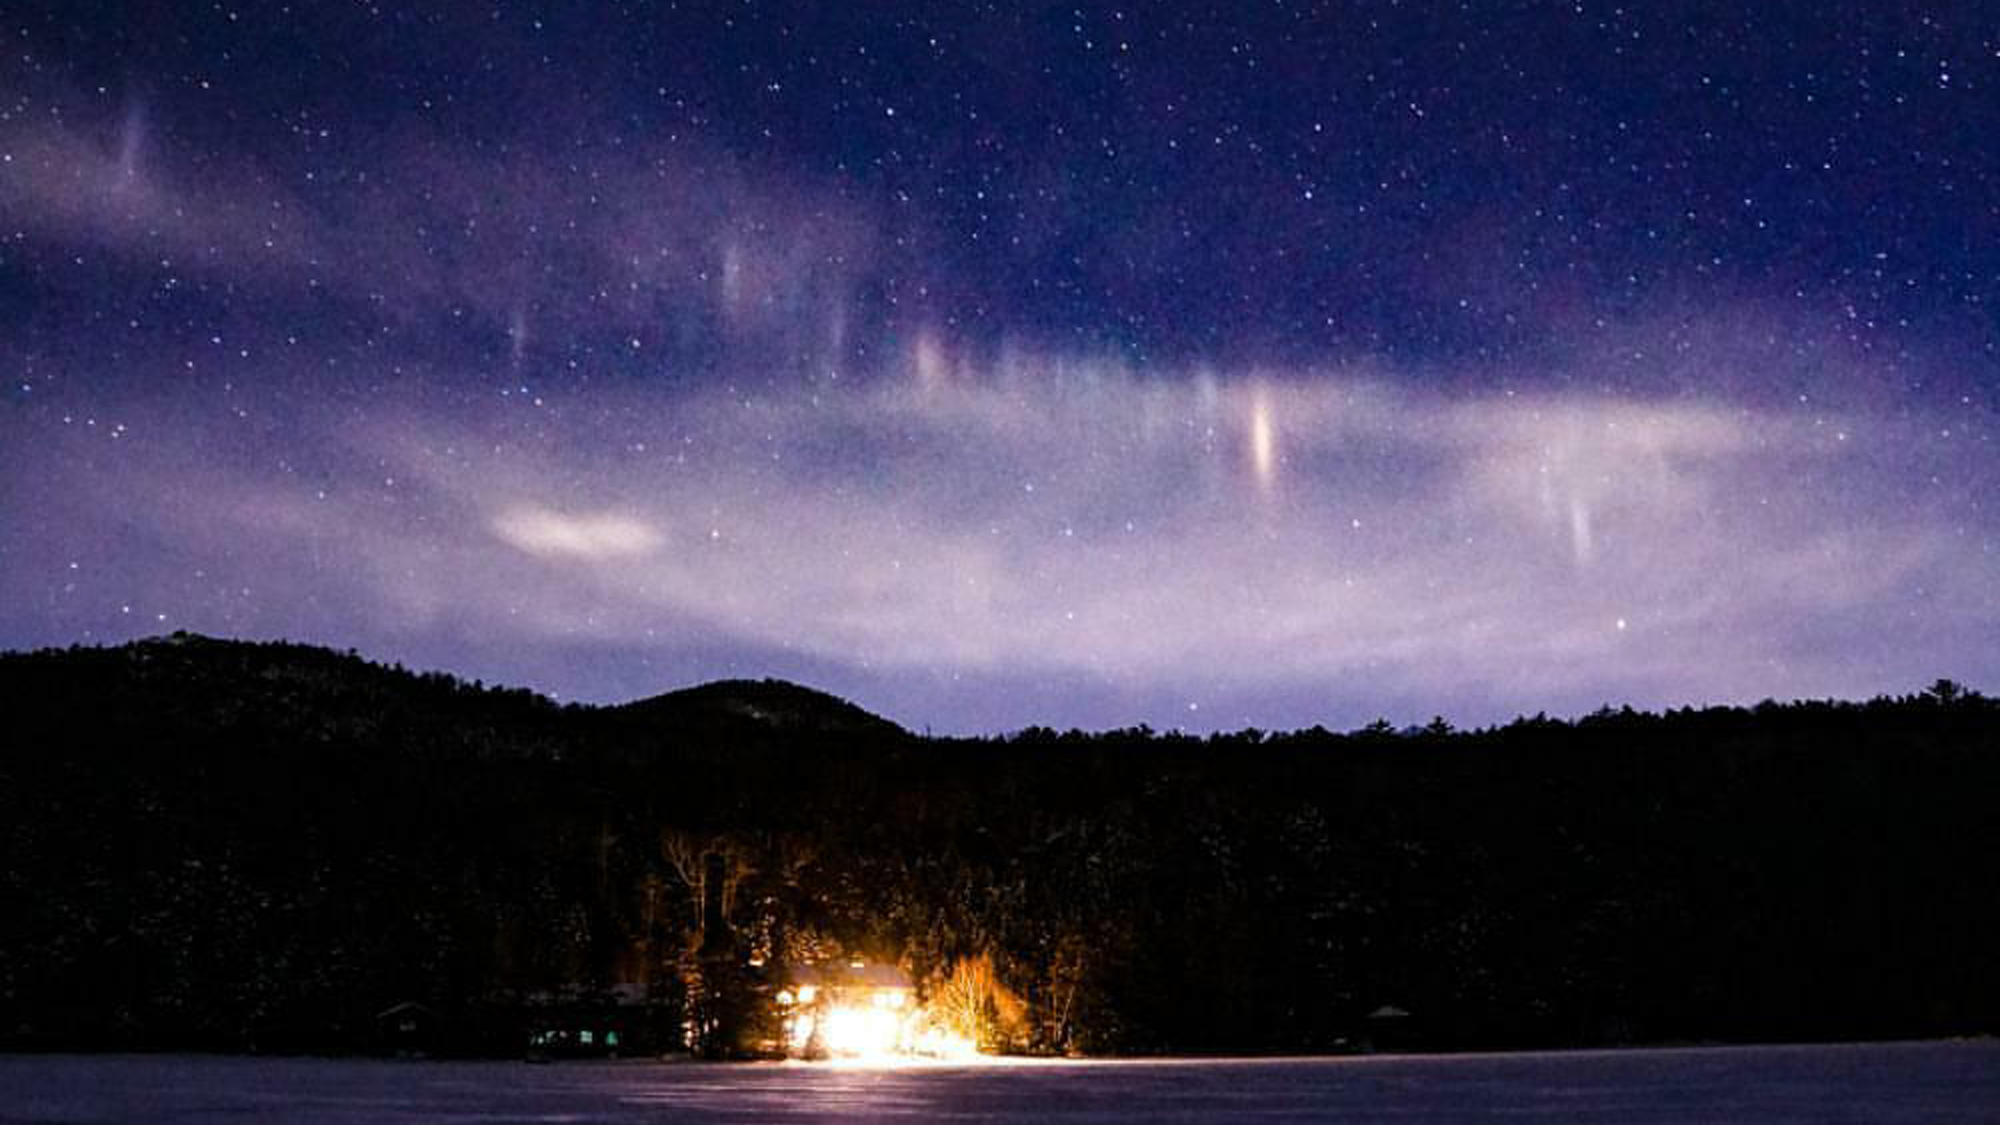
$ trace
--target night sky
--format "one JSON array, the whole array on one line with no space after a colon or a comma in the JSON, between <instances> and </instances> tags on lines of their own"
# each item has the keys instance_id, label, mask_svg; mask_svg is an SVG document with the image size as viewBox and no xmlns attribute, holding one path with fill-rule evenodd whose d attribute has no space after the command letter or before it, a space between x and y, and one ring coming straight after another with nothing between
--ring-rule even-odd
<instances>
[{"instance_id":1,"label":"night sky","mask_svg":"<svg viewBox=\"0 0 2000 1125\"><path fill-rule=\"evenodd\" d=\"M1913 691L1942 676L2000 689L2000 7L1989 2L991 4L157 3L12 2L0 16L0 648L115 641L173 631L301 640L587 701L622 701L721 676L787 676L838 693L914 728L1358 726L1375 717L1481 724L1533 712Z\"/></svg>"}]
</instances>

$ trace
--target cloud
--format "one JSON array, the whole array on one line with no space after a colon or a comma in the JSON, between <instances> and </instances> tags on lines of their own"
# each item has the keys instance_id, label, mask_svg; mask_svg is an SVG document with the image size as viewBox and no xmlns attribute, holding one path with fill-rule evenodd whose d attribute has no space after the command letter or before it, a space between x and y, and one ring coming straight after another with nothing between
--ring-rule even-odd
<instances>
[{"instance_id":1,"label":"cloud","mask_svg":"<svg viewBox=\"0 0 2000 1125\"><path fill-rule=\"evenodd\" d=\"M213 157L197 165L164 141L144 104L134 101L119 114L71 126L61 116L9 118L0 127L0 214L35 239L99 246L168 268L206 268L249 277L305 269L327 248L321 233L301 199L253 161Z\"/></svg>"},{"instance_id":2,"label":"cloud","mask_svg":"<svg viewBox=\"0 0 2000 1125\"><path fill-rule=\"evenodd\" d=\"M493 520L493 530L503 541L537 556L601 560L644 555L656 549L662 542L661 536L643 521L616 513L589 513L573 515L550 509L518 506L502 512Z\"/></svg>"},{"instance_id":3,"label":"cloud","mask_svg":"<svg viewBox=\"0 0 2000 1125\"><path fill-rule=\"evenodd\" d=\"M445 637L454 663L541 653L644 654L652 685L808 666L827 684L1041 683L1097 703L1091 721L1186 721L1168 702L1206 700L1202 716L1272 716L1272 705L1229 712L1221 701L1284 699L1276 714L1316 722L1310 699L1443 711L1461 720L1619 699L1655 704L1776 694L1866 694L1950 674L1978 681L2000 613L1990 582L1994 518L1968 483L1991 476L1991 452L1980 442L1940 443L1936 419L1563 392L1437 393L1369 369L1145 372L1082 356L1018 351L980 361L935 340L912 342L903 371L852 383L616 389L533 408L416 397L338 407L303 377L228 399L249 418L284 410L307 423L289 430L279 469L192 394L154 404L100 402L94 430L33 409L7 419L11 477L24 532L12 555L24 575L88 558L144 558L119 595L164 584L168 601L190 580L259 593L217 630L375 637L392 650ZM1021 695L977 701L985 723L1064 722ZM555 684L567 694L617 698L630 681ZM113 440L112 417L151 419ZM24 450L50 473L25 475ZM950 726L952 714L902 716Z\"/></svg>"},{"instance_id":4,"label":"cloud","mask_svg":"<svg viewBox=\"0 0 2000 1125\"><path fill-rule=\"evenodd\" d=\"M1864 691L1928 630L2000 625L1950 497L1914 504L1900 496L1917 474L1879 419L1872 453L1806 415L1591 395L1436 396L1334 371L1159 379L1084 360L1019 358L942 381L918 377L748 396L719 389L537 413L532 424L434 415L417 406L345 434L342 455L395 470L397 503L311 504L281 482L259 482L239 534L306 537L364 583L356 597L386 618L518 644L670 647L699 638L746 653L789 652L833 667L1002 679L1069 677L1124 695L1243 695L1351 683L1378 695L1531 703L1558 698L1703 699L1767 692ZM1880 633L1878 646L1824 651L1818 638L1837 632ZM284 505L313 509L290 521L268 515Z\"/></svg>"},{"instance_id":5,"label":"cloud","mask_svg":"<svg viewBox=\"0 0 2000 1125\"><path fill-rule=\"evenodd\" d=\"M482 150L405 122L373 140L366 165L314 158L311 147L208 150L177 140L173 103L132 100L109 112L102 97L54 87L45 115L0 115L0 218L19 234L12 251L70 263L83 246L137 269L185 273L253 287L266 312L291 304L284 335L297 337L349 322L399 328L400 359L417 363L429 352L507 354L515 367L599 348L640 369L679 373L716 364L726 354L737 376L784 377L840 369L880 325L919 303L913 293L888 303L861 299L911 273L912 262L887 259L870 209L849 199L836 182L780 175L692 138L608 157L555 160L521 149Z\"/></svg>"}]
</instances>

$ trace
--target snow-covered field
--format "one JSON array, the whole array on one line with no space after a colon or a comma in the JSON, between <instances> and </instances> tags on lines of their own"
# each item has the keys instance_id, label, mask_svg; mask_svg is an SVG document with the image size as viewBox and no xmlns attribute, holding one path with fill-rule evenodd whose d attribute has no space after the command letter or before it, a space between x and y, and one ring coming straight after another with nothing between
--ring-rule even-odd
<instances>
[{"instance_id":1,"label":"snow-covered field","mask_svg":"<svg viewBox=\"0 0 2000 1125\"><path fill-rule=\"evenodd\" d=\"M262 1059L182 1056L0 1056L0 1124L207 1122L400 1124L422 1122L849 1122L886 1120L1033 1123L1392 1121L1409 1125L1468 1121L1649 1123L2000 1122L2000 1041L1938 1043L1293 1060L1024 1062L968 1067L860 1068L802 1064L576 1063L554 1065Z\"/></svg>"}]
</instances>

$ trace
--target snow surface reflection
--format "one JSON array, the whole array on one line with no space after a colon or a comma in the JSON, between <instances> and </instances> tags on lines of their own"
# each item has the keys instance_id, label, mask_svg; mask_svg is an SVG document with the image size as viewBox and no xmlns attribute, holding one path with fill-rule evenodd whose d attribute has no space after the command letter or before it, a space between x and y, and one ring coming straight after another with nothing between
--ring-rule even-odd
<instances>
[{"instance_id":1,"label":"snow surface reflection","mask_svg":"<svg viewBox=\"0 0 2000 1125\"><path fill-rule=\"evenodd\" d=\"M0 1125L31 1122L260 1121L281 1125L542 1122L630 1123L941 1121L1067 1125L1071 1123L1394 1120L1415 1125L1490 1120L1610 1123L1887 1121L1991 1122L2000 1100L2000 1042L1938 1043L1284 1060L1012 1061L969 1066L936 1064L871 1067L792 1063L727 1065L642 1061L551 1065L176 1057L0 1057Z\"/></svg>"}]
</instances>

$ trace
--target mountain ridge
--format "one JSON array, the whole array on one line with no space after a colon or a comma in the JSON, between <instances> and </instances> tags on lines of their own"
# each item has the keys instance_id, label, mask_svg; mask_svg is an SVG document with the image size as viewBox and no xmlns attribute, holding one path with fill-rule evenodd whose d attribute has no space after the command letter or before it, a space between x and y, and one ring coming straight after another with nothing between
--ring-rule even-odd
<instances>
[{"instance_id":1,"label":"mountain ridge","mask_svg":"<svg viewBox=\"0 0 2000 1125\"><path fill-rule=\"evenodd\" d=\"M126 664L143 681L157 674L198 674L204 681L253 669L262 681L289 679L330 684L333 673L353 673L353 689L384 683L388 677L406 677L414 683L455 691L506 698L551 710L576 711L628 725L685 726L735 726L771 733L817 730L855 735L909 736L901 725L826 690L775 677L716 679L615 703L563 702L533 689L466 679L450 671L409 669L399 662L376 661L355 651L290 640L255 640L213 636L182 630L110 644L0 651L0 660L31 668L36 662L76 661L87 666Z\"/></svg>"},{"instance_id":2,"label":"mountain ridge","mask_svg":"<svg viewBox=\"0 0 2000 1125\"><path fill-rule=\"evenodd\" d=\"M913 736L820 692L786 683L725 681L610 707L588 707L302 645L180 637L0 657L0 1049L361 1051L375 1046L378 1014L415 1001L453 1021L441 1050L518 1054L545 1013L533 997L620 994L647 998L618 1016L626 1043L671 1051L708 1001L699 951L706 857L727 857L726 924L768 963L849 955L901 965L922 982L976 960L1019 995L1027 1023L1009 1032L1014 1049L1059 1053L1339 1051L1384 1031L1370 1014L1397 1009L1402 1047L1471 1048L1920 1036L2000 1031L2000 821L2000 703L1946 682L1907 697L1524 719L1478 732L1375 724L1350 733L1021 732L978 740Z\"/></svg>"}]
</instances>

